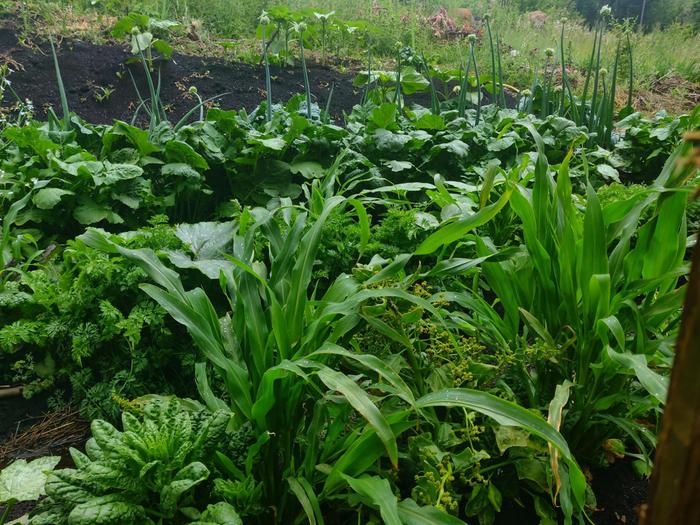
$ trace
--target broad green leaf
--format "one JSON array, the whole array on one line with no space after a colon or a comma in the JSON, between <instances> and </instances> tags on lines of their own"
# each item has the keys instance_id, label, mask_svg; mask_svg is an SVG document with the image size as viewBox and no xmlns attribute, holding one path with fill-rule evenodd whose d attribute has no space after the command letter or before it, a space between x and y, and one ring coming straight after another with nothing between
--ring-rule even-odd
<instances>
[{"instance_id":1,"label":"broad green leaf","mask_svg":"<svg viewBox=\"0 0 700 525\"><path fill-rule=\"evenodd\" d=\"M217 503L208 505L208 506L197 521L190 523L190 525L243 525L243 521L230 503L222 502Z\"/></svg>"},{"instance_id":2,"label":"broad green leaf","mask_svg":"<svg viewBox=\"0 0 700 525\"><path fill-rule=\"evenodd\" d=\"M202 179L201 174L195 169L187 163L170 163L162 165L161 169L162 175L166 177L181 177L195 180Z\"/></svg>"},{"instance_id":3,"label":"broad green leaf","mask_svg":"<svg viewBox=\"0 0 700 525\"><path fill-rule=\"evenodd\" d=\"M406 499L398 503L398 510L401 521L404 525L466 525L466 523L458 518L447 513L432 506L426 506L420 507L413 499Z\"/></svg>"},{"instance_id":4,"label":"broad green leaf","mask_svg":"<svg viewBox=\"0 0 700 525\"><path fill-rule=\"evenodd\" d=\"M472 230L486 223L496 216L509 200L512 193L512 188L507 188L497 202L483 208L475 213L448 223L440 228L419 245L416 251L417 255L426 255L432 253L441 247L459 240L463 239L466 234Z\"/></svg>"},{"instance_id":5,"label":"broad green leaf","mask_svg":"<svg viewBox=\"0 0 700 525\"><path fill-rule=\"evenodd\" d=\"M318 375L327 387L341 393L355 410L362 415L375 430L385 447L391 462L394 466L398 466L398 450L395 436L389 424L383 415L364 390L343 373L325 367L319 370Z\"/></svg>"},{"instance_id":6,"label":"broad green leaf","mask_svg":"<svg viewBox=\"0 0 700 525\"><path fill-rule=\"evenodd\" d=\"M46 456L27 462L24 458L15 461L0 471L0 503L10 502L31 501L36 500L45 494L44 487L48 472L54 469L60 460L60 456Z\"/></svg>"},{"instance_id":7,"label":"broad green leaf","mask_svg":"<svg viewBox=\"0 0 700 525\"><path fill-rule=\"evenodd\" d=\"M389 129L395 122L397 109L395 104L389 102L385 102L371 111L370 116L371 121L379 128Z\"/></svg>"},{"instance_id":8,"label":"broad green leaf","mask_svg":"<svg viewBox=\"0 0 700 525\"><path fill-rule=\"evenodd\" d=\"M554 446L568 463L571 475L572 491L578 505L582 509L585 498L586 482L585 477L572 454L564 437L543 418L520 406L487 393L469 389L448 389L425 395L417 400L415 405L421 408L442 406L451 407L463 407L479 412L492 418L502 425L518 426L543 439Z\"/></svg>"},{"instance_id":9,"label":"broad green leaf","mask_svg":"<svg viewBox=\"0 0 700 525\"><path fill-rule=\"evenodd\" d=\"M625 368L633 371L637 378L645 389L657 400L662 404L665 404L668 390L668 378L664 377L650 369L646 360L646 356L640 354L624 353L615 352L612 348L608 347L607 352L611 359Z\"/></svg>"},{"instance_id":10,"label":"broad green leaf","mask_svg":"<svg viewBox=\"0 0 700 525\"><path fill-rule=\"evenodd\" d=\"M68 525L132 525L143 524L146 519L146 513L143 507L139 505L125 501L123 496L116 494L101 496L95 497L84 503L77 505L70 513L68 517Z\"/></svg>"},{"instance_id":11,"label":"broad green leaf","mask_svg":"<svg viewBox=\"0 0 700 525\"><path fill-rule=\"evenodd\" d=\"M113 224L119 224L124 222L121 216L105 205L98 204L91 200L85 199L82 204L74 209L73 214L74 218L80 223L86 225L94 224L105 220Z\"/></svg>"},{"instance_id":12,"label":"broad green leaf","mask_svg":"<svg viewBox=\"0 0 700 525\"><path fill-rule=\"evenodd\" d=\"M416 129L431 130L439 131L445 129L445 122L443 118L439 115L435 115L431 113L426 113L419 117L414 124Z\"/></svg>"},{"instance_id":13,"label":"broad green leaf","mask_svg":"<svg viewBox=\"0 0 700 525\"><path fill-rule=\"evenodd\" d=\"M323 177L324 171L323 166L319 163L314 161L298 161L289 165L290 172L294 174L300 174L306 179L314 179Z\"/></svg>"},{"instance_id":14,"label":"broad green leaf","mask_svg":"<svg viewBox=\"0 0 700 525\"><path fill-rule=\"evenodd\" d=\"M165 515L174 516L177 509L178 501L184 493L188 491L208 478L210 473L208 468L200 462L193 462L178 471L172 481L161 489L160 494L160 506Z\"/></svg>"},{"instance_id":15,"label":"broad green leaf","mask_svg":"<svg viewBox=\"0 0 700 525\"><path fill-rule=\"evenodd\" d=\"M35 193L33 199L34 204L40 209L52 209L58 204L63 196L68 195L73 195L74 192L57 188L42 188Z\"/></svg>"},{"instance_id":16,"label":"broad green leaf","mask_svg":"<svg viewBox=\"0 0 700 525\"><path fill-rule=\"evenodd\" d=\"M366 501L379 510L384 524L387 525L403 525L399 515L397 498L392 491L389 483L387 479L376 476L364 476L360 478L354 478L344 475L344 478L353 490L362 496Z\"/></svg>"}]
</instances>

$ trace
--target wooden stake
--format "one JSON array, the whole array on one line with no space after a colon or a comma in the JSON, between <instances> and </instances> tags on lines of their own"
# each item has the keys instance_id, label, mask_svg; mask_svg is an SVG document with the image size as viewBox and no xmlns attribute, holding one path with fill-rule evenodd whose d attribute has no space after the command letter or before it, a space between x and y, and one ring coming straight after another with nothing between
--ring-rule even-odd
<instances>
[{"instance_id":1,"label":"wooden stake","mask_svg":"<svg viewBox=\"0 0 700 525\"><path fill-rule=\"evenodd\" d=\"M658 447L651 482L649 503L642 508L640 525L665 525L676 524L683 525L700 524L700 245L696 245L684 305L681 327ZM684 161L684 165L694 165L698 151L697 146ZM685 136L690 143L699 138L697 133Z\"/></svg>"}]
</instances>

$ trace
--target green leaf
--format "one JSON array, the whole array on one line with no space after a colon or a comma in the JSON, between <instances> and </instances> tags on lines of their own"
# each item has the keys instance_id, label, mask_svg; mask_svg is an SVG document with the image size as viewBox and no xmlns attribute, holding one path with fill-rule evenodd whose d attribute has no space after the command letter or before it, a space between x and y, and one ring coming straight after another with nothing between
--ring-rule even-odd
<instances>
[{"instance_id":1,"label":"green leaf","mask_svg":"<svg viewBox=\"0 0 700 525\"><path fill-rule=\"evenodd\" d=\"M160 493L160 502L162 512L171 517L176 513L178 501L183 494L208 478L210 473L208 468L200 462L193 462L181 469L175 476L174 480L164 487Z\"/></svg>"},{"instance_id":2,"label":"green leaf","mask_svg":"<svg viewBox=\"0 0 700 525\"><path fill-rule=\"evenodd\" d=\"M140 525L146 522L146 513L143 507L123 500L123 496L116 494L111 495L95 497L84 503L78 505L69 513L67 525Z\"/></svg>"},{"instance_id":3,"label":"green leaf","mask_svg":"<svg viewBox=\"0 0 700 525\"><path fill-rule=\"evenodd\" d=\"M440 115L436 115L431 113L424 113L421 117L417 119L414 125L416 129L429 130L439 131L445 129L445 123L444 119Z\"/></svg>"},{"instance_id":4,"label":"green leaf","mask_svg":"<svg viewBox=\"0 0 700 525\"><path fill-rule=\"evenodd\" d=\"M453 407L464 407L481 413L494 419L500 424L520 427L541 438L556 447L569 466L571 474L571 485L577 504L582 508L585 499L586 483L584 475L570 451L567 443L563 436L543 418L520 406L484 392L468 389L448 389L426 395L416 401L416 406L423 408L440 406Z\"/></svg>"},{"instance_id":5,"label":"green leaf","mask_svg":"<svg viewBox=\"0 0 700 525\"><path fill-rule=\"evenodd\" d=\"M625 368L633 371L642 385L647 391L650 394L661 403L665 405L668 389L668 378L664 377L650 369L644 355L640 354L623 353L615 352L612 348L608 347L607 352L611 359Z\"/></svg>"},{"instance_id":6,"label":"green leaf","mask_svg":"<svg viewBox=\"0 0 700 525\"><path fill-rule=\"evenodd\" d=\"M353 408L362 415L375 430L385 447L391 462L394 466L398 466L398 450L395 436L389 424L378 408L372 401L364 390L357 385L353 380L340 372L325 367L318 371L319 378L323 381L326 386L343 394Z\"/></svg>"},{"instance_id":7,"label":"green leaf","mask_svg":"<svg viewBox=\"0 0 700 525\"><path fill-rule=\"evenodd\" d=\"M411 499L405 499L398 504L399 515L404 525L466 525L466 523L458 518L447 513L432 506L427 506L419 507L415 501Z\"/></svg>"},{"instance_id":8,"label":"green leaf","mask_svg":"<svg viewBox=\"0 0 700 525\"><path fill-rule=\"evenodd\" d=\"M169 163L161 166L161 172L164 177L179 177L191 179L202 179L201 174L195 169L187 163Z\"/></svg>"},{"instance_id":9,"label":"green leaf","mask_svg":"<svg viewBox=\"0 0 700 525\"><path fill-rule=\"evenodd\" d=\"M395 104L389 102L385 102L371 111L370 116L370 120L379 128L388 129L396 120L396 115L397 109Z\"/></svg>"},{"instance_id":10,"label":"green leaf","mask_svg":"<svg viewBox=\"0 0 700 525\"><path fill-rule=\"evenodd\" d=\"M343 478L347 481L351 488L376 508L378 508L384 524L387 525L403 525L399 515L398 504L397 499L393 492L387 479L376 476L364 476L360 478L353 478L343 474Z\"/></svg>"},{"instance_id":11,"label":"green leaf","mask_svg":"<svg viewBox=\"0 0 700 525\"><path fill-rule=\"evenodd\" d=\"M618 171L610 165L604 164L600 164L596 167L596 171L607 180L611 180L616 182L620 182L619 175Z\"/></svg>"},{"instance_id":12,"label":"green leaf","mask_svg":"<svg viewBox=\"0 0 700 525\"><path fill-rule=\"evenodd\" d=\"M293 174L300 174L306 179L312 179L321 178L324 173L324 169L320 163L313 161L299 161L289 165L290 172Z\"/></svg>"},{"instance_id":13,"label":"green leaf","mask_svg":"<svg viewBox=\"0 0 700 525\"><path fill-rule=\"evenodd\" d=\"M96 171L91 173L94 182L96 186L106 186L114 184L120 181L133 179L139 177L143 174L143 169L138 166L127 164L113 164L106 161L105 162L102 170Z\"/></svg>"},{"instance_id":14,"label":"green leaf","mask_svg":"<svg viewBox=\"0 0 700 525\"><path fill-rule=\"evenodd\" d=\"M44 495L44 487L48 472L54 469L60 460L60 456L45 456L29 462L23 459L16 460L0 472L0 502L19 501L33 501Z\"/></svg>"},{"instance_id":15,"label":"green leaf","mask_svg":"<svg viewBox=\"0 0 700 525\"><path fill-rule=\"evenodd\" d=\"M60 201L63 196L68 195L73 195L74 192L57 188L43 188L38 190L32 199L37 208L46 210L54 208Z\"/></svg>"},{"instance_id":16,"label":"green leaf","mask_svg":"<svg viewBox=\"0 0 700 525\"><path fill-rule=\"evenodd\" d=\"M197 152L188 144L184 142L176 140L172 140L166 143L165 151L168 162L173 163L185 163L198 170L205 170L209 168L208 164L202 155Z\"/></svg>"},{"instance_id":17,"label":"green leaf","mask_svg":"<svg viewBox=\"0 0 700 525\"><path fill-rule=\"evenodd\" d=\"M218 503L208 505L207 509L203 512L198 521L193 522L189 525L243 525L243 521L232 506L225 502L220 502Z\"/></svg>"},{"instance_id":18,"label":"green leaf","mask_svg":"<svg viewBox=\"0 0 700 525\"><path fill-rule=\"evenodd\" d=\"M303 478L288 477L287 480L292 491L299 501L309 521L309 525L325 525L317 497L308 481Z\"/></svg>"},{"instance_id":19,"label":"green leaf","mask_svg":"<svg viewBox=\"0 0 700 525\"><path fill-rule=\"evenodd\" d=\"M512 193L512 188L508 188L502 195L497 202L483 208L475 213L451 222L440 228L421 243L417 249L415 254L422 255L426 255L432 253L442 246L452 243L461 239L470 231L486 223L496 216L509 200Z\"/></svg>"},{"instance_id":20,"label":"green leaf","mask_svg":"<svg viewBox=\"0 0 700 525\"><path fill-rule=\"evenodd\" d=\"M80 223L86 225L94 224L106 220L113 224L119 224L124 222L122 218L116 213L106 206L100 205L91 200L86 199L83 204L75 208L73 212L74 218Z\"/></svg>"}]
</instances>

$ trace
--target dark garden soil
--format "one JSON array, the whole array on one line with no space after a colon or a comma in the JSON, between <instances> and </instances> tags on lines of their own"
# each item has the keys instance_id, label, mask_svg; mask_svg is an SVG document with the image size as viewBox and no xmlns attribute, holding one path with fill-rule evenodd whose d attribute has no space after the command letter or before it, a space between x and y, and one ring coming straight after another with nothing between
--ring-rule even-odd
<instances>
[{"instance_id":1,"label":"dark garden soil","mask_svg":"<svg viewBox=\"0 0 700 525\"><path fill-rule=\"evenodd\" d=\"M57 45L58 57L70 109L91 123L111 123L115 118L130 122L139 103L132 81L126 67L130 68L142 95L146 97L148 92L144 70L140 63L125 66L125 62L131 55L125 46L91 44L77 40L64 39ZM229 92L216 101L224 109L241 109L252 110L265 100L265 79L263 66L177 54L170 60L159 63L162 84L161 97L171 121L177 121L198 102L187 91L192 86L196 87L203 100ZM8 62L15 71L10 77L14 89L20 97L30 99L35 107L35 117L43 119L49 106L53 106L60 115L60 97L49 42L38 40L38 47L30 49L19 45L15 32L8 28L0 28L0 63ZM332 86L333 89L330 111L334 118L339 118L361 100L361 92L352 86L353 75L338 72L330 68L312 64L309 68L309 77L314 100L324 109ZM285 102L291 97L304 91L302 69L287 69L271 66L273 102ZM7 92L3 103L5 107L13 103ZM98 100L105 90L113 90L106 99Z\"/></svg>"},{"instance_id":2,"label":"dark garden soil","mask_svg":"<svg viewBox=\"0 0 700 525\"><path fill-rule=\"evenodd\" d=\"M0 446L14 435L19 433L38 421L43 413L47 411L46 396L37 395L30 399L26 399L20 395L11 397L0 397ZM0 468L5 467L5 460L0 453Z\"/></svg>"},{"instance_id":3,"label":"dark garden soil","mask_svg":"<svg viewBox=\"0 0 700 525\"><path fill-rule=\"evenodd\" d=\"M648 481L637 476L633 470L631 462L627 461L617 461L607 468L594 472L592 485L597 501L597 507L598 511L594 514L593 518L596 525L635 525L639 523L639 507L646 502L648 493Z\"/></svg>"}]
</instances>

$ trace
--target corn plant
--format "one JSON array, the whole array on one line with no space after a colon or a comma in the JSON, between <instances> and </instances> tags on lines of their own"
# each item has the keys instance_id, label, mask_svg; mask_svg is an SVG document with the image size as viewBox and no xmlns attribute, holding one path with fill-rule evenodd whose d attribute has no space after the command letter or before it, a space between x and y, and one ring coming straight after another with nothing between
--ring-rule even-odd
<instances>
[{"instance_id":1,"label":"corn plant","mask_svg":"<svg viewBox=\"0 0 700 525\"><path fill-rule=\"evenodd\" d=\"M601 207L594 189L588 184L584 214L574 204L568 166L573 149L553 177L546 160L542 139L530 124L523 123L536 140L538 153L533 174L533 188L518 185L503 192L497 204L488 206L466 222L471 227L482 223L476 217L489 218L507 203L521 221L523 245L514 255L511 248L499 249L487 237L473 236L479 258L503 255L504 261L481 263L481 276L497 298L498 308L471 292L451 297L472 312L470 321L496 345L522 345L522 339L539 341L553 352L551 361L538 363L534 370L522 369L520 374L527 405L541 408L563 381L572 381L571 403L561 429L579 458L591 459L608 438L627 437L635 444L643 461L648 462L656 438L639 420L651 417L665 403L666 379L662 372L675 335L684 288L681 279L685 273L687 172L676 172L676 161L685 146L676 151L652 186L628 200ZM452 223L435 232L418 250L425 254L457 239L465 230ZM652 217L644 224L639 220L646 209L653 209Z\"/></svg>"},{"instance_id":2,"label":"corn plant","mask_svg":"<svg viewBox=\"0 0 700 525\"><path fill-rule=\"evenodd\" d=\"M399 460L399 436L420 424L439 426L433 406L475 410L506 424L522 427L551 444L563 460L561 470L572 481L566 488L579 512L583 507L585 480L565 441L552 425L536 414L486 393L467 389L438 390L419 397L398 373L374 355L345 351L342 344L351 333L363 329L362 320L372 315L372 302L391 298L406 301L438 316L431 304L398 286L384 287L384 280L400 281L400 273L408 258L404 257L362 283L343 273L318 297L311 288L313 265L325 222L332 212L351 205L357 211L359 224L367 226L367 215L359 201L333 195L327 180L310 185L306 210L295 217L287 210L279 209L281 224L274 213L261 209L243 211L238 223L238 232L230 246L229 267L221 272L220 283L230 311L221 318L203 288L185 290L178 274L163 264L151 250L128 250L95 229L81 237L90 245L125 256L140 265L157 285L145 285L142 289L186 327L208 362L196 365L196 378L202 400L213 410L230 408L236 425L253 424L257 437L244 469L237 468L225 454L219 454L222 470L229 476L220 489L241 496L241 486L255 487L247 493L260 495L253 518L259 523L289 523L304 518L311 522L324 523L324 514L348 487L362 494L362 485L354 481L383 459L397 469ZM209 383L208 367L212 368L227 393L227 401L217 396ZM437 509L412 510L415 519L431 514L442 523L449 517ZM403 500L393 512L400 513L416 506L411 500ZM256 237L266 239L265 258L256 251ZM351 376L343 372L345 362L354 371ZM450 523L463 523L454 517Z\"/></svg>"}]
</instances>

